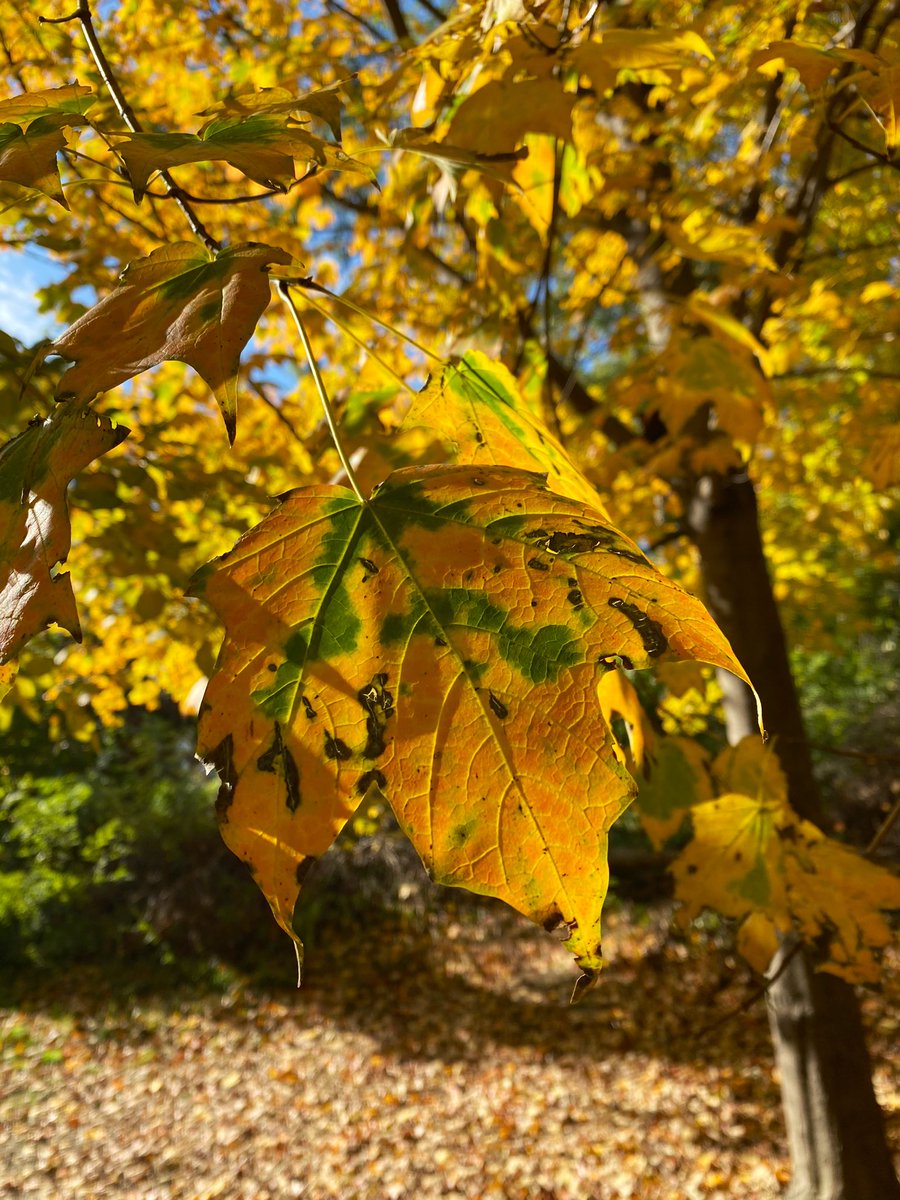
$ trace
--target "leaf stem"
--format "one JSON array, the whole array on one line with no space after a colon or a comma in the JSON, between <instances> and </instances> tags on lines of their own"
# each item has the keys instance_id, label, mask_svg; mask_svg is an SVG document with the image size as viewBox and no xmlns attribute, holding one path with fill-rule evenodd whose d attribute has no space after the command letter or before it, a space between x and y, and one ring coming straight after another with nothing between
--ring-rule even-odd
<instances>
[{"instance_id":1,"label":"leaf stem","mask_svg":"<svg viewBox=\"0 0 900 1200\"><path fill-rule=\"evenodd\" d=\"M277 285L277 289L285 301L294 320L324 412L331 436L351 488L362 505L366 501L340 437L337 420L329 397L319 370L307 332L290 290L290 284L281 280Z\"/></svg>"},{"instance_id":2,"label":"leaf stem","mask_svg":"<svg viewBox=\"0 0 900 1200\"><path fill-rule=\"evenodd\" d=\"M340 331L364 351L367 356L377 363L386 374L405 391L413 395L417 394L415 389L408 383L374 350L348 325L331 313L322 305L309 296L306 301L329 321L333 323Z\"/></svg>"},{"instance_id":3,"label":"leaf stem","mask_svg":"<svg viewBox=\"0 0 900 1200\"><path fill-rule=\"evenodd\" d=\"M427 358L444 366L445 360L440 356L395 326L362 307L346 297L335 293L310 278L292 280L291 285L318 292L339 303L344 305L367 320L384 328L414 348L418 350Z\"/></svg>"},{"instance_id":4,"label":"leaf stem","mask_svg":"<svg viewBox=\"0 0 900 1200\"><path fill-rule=\"evenodd\" d=\"M89 0L83 0L78 8L66 17L54 18L39 17L39 22L47 24L59 24L78 19L90 53L103 83L112 99L121 119L130 132L136 134L142 132L140 122L122 90L100 43L95 29ZM213 237L191 206L184 193L167 170L161 170L160 175L167 188L167 195L175 200L185 216L193 232L211 253L217 253L221 248L221 243Z\"/></svg>"}]
</instances>

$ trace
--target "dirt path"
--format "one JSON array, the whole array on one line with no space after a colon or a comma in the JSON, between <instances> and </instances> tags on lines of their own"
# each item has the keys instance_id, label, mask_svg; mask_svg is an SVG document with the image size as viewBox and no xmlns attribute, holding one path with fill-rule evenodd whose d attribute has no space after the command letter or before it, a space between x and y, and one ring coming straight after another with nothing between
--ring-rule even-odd
<instances>
[{"instance_id":1,"label":"dirt path","mask_svg":"<svg viewBox=\"0 0 900 1200\"><path fill-rule=\"evenodd\" d=\"M91 973L55 980L0 1013L0 1195L12 1197L151 1200L426 1199L639 1200L769 1200L787 1177L781 1117L762 1004L704 1033L705 1025L749 995L748 976L709 945L665 940L663 919L642 924L614 913L606 930L610 966L598 987L575 1009L567 1004L573 976L566 954L538 931L500 915L480 924L444 917L427 931L382 930L351 944L344 939L312 949L303 989L260 989L234 980L222 992L122 995ZM889 1054L896 1041L897 972L884 992L865 1002L883 1103L900 1117L896 1078L889 1079Z\"/></svg>"}]
</instances>

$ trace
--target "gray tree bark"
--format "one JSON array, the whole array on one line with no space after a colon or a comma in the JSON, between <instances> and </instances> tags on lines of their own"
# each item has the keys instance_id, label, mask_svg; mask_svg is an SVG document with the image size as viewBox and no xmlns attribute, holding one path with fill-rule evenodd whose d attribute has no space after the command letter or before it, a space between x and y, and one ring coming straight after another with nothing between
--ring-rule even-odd
<instances>
[{"instance_id":1,"label":"gray tree bark","mask_svg":"<svg viewBox=\"0 0 900 1200\"><path fill-rule=\"evenodd\" d=\"M900 1200L900 1189L888 1149L883 1118L875 1097L859 1007L852 988L838 977L814 971L804 950L788 938L770 967L769 1018L778 1069L792 1166L789 1200ZM782 627L765 560L754 488L748 476L736 473L730 476L707 476L693 482L683 498L688 530L699 550L708 606L760 693L766 726L788 780L791 804L803 817L821 823L822 814ZM751 693L743 683L722 672L729 741L757 732L756 709Z\"/></svg>"}]
</instances>

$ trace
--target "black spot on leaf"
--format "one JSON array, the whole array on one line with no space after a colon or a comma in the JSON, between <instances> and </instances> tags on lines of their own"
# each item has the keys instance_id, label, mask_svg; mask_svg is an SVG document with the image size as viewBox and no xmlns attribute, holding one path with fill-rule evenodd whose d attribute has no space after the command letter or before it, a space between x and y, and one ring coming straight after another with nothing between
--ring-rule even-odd
<instances>
[{"instance_id":1,"label":"black spot on leaf","mask_svg":"<svg viewBox=\"0 0 900 1200\"><path fill-rule=\"evenodd\" d=\"M533 557L527 561L526 566L536 570L545 571L549 571L550 565L535 557Z\"/></svg>"},{"instance_id":2,"label":"black spot on leaf","mask_svg":"<svg viewBox=\"0 0 900 1200\"><path fill-rule=\"evenodd\" d=\"M286 793L285 803L291 812L295 812L301 802L299 771L292 753L284 742L280 723L275 721L272 743L266 751L258 757L256 764L258 771L280 775L285 785Z\"/></svg>"},{"instance_id":3,"label":"black spot on leaf","mask_svg":"<svg viewBox=\"0 0 900 1200\"><path fill-rule=\"evenodd\" d=\"M301 861L296 867L295 874L296 883L301 886L318 860L316 856L308 856Z\"/></svg>"},{"instance_id":4,"label":"black spot on leaf","mask_svg":"<svg viewBox=\"0 0 900 1200\"><path fill-rule=\"evenodd\" d=\"M374 785L383 790L387 782L386 777L380 770L372 769L363 774L357 782L356 788L357 792L360 796L364 796L371 786Z\"/></svg>"},{"instance_id":5,"label":"black spot on leaf","mask_svg":"<svg viewBox=\"0 0 900 1200\"><path fill-rule=\"evenodd\" d=\"M227 811L233 800L236 777L233 761L233 738L230 733L211 751L207 761L215 767L221 781L215 804L218 819L222 821L227 820Z\"/></svg>"},{"instance_id":6,"label":"black spot on leaf","mask_svg":"<svg viewBox=\"0 0 900 1200\"><path fill-rule=\"evenodd\" d=\"M324 740L325 744L324 749L325 756L330 759L345 760L351 758L352 752L345 742L339 738L333 736L327 731L324 732Z\"/></svg>"},{"instance_id":7,"label":"black spot on leaf","mask_svg":"<svg viewBox=\"0 0 900 1200\"><path fill-rule=\"evenodd\" d=\"M489 706L499 719L504 720L508 717L508 709L495 695L492 691L489 691Z\"/></svg>"},{"instance_id":8,"label":"black spot on leaf","mask_svg":"<svg viewBox=\"0 0 900 1200\"><path fill-rule=\"evenodd\" d=\"M301 698L306 717L310 720L314 720L317 715L316 710L315 710L307 697L304 694Z\"/></svg>"},{"instance_id":9,"label":"black spot on leaf","mask_svg":"<svg viewBox=\"0 0 900 1200\"><path fill-rule=\"evenodd\" d=\"M609 606L621 612L630 621L641 638L644 649L649 656L654 657L664 652L668 646L668 640L659 623L653 620L645 613L635 605L631 604L620 598L611 598L608 602Z\"/></svg>"},{"instance_id":10,"label":"black spot on leaf","mask_svg":"<svg viewBox=\"0 0 900 1200\"><path fill-rule=\"evenodd\" d=\"M362 752L364 757L374 759L383 754L386 748L385 733L387 720L394 714L393 695L386 687L388 675L382 672L376 674L369 683L358 691L357 698L366 713L366 726L367 740Z\"/></svg>"}]
</instances>

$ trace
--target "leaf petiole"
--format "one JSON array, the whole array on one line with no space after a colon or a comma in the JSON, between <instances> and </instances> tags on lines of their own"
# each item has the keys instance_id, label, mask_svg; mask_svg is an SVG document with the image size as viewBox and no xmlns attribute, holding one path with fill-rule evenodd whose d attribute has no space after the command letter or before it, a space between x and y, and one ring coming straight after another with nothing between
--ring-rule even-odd
<instances>
[{"instance_id":1,"label":"leaf petiole","mask_svg":"<svg viewBox=\"0 0 900 1200\"><path fill-rule=\"evenodd\" d=\"M412 395L418 395L417 391L407 382L373 349L348 325L332 314L323 306L317 303L311 296L307 296L307 300L318 312L331 322L346 336L364 351L366 355L378 364L386 374L404 390Z\"/></svg>"},{"instance_id":2,"label":"leaf petiole","mask_svg":"<svg viewBox=\"0 0 900 1200\"><path fill-rule=\"evenodd\" d=\"M405 332L349 299L345 296L337 294L308 278L293 281L296 286L301 286L306 290L316 291L345 306L364 318L392 333L406 343L419 351L427 358L444 366L445 360L440 356Z\"/></svg>"},{"instance_id":3,"label":"leaf petiole","mask_svg":"<svg viewBox=\"0 0 900 1200\"><path fill-rule=\"evenodd\" d=\"M352 490L362 505L366 502L345 449L342 443L335 414L323 380L305 327L290 290L290 284L281 280L276 287L284 300L294 320L324 412L331 436Z\"/></svg>"}]
</instances>

